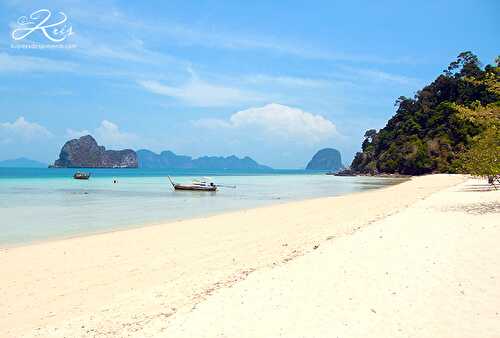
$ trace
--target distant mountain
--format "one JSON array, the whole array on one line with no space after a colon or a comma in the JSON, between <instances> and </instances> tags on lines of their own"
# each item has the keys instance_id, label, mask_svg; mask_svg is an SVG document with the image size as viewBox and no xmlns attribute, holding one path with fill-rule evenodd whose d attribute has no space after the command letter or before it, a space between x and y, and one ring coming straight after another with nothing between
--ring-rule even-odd
<instances>
[{"instance_id":1,"label":"distant mountain","mask_svg":"<svg viewBox=\"0 0 500 338\"><path fill-rule=\"evenodd\" d=\"M31 168L46 168L47 164L33 160L27 158L21 157L22 158L12 159L0 161L0 167L6 167Z\"/></svg>"},{"instance_id":2,"label":"distant mountain","mask_svg":"<svg viewBox=\"0 0 500 338\"><path fill-rule=\"evenodd\" d=\"M306 170L322 170L337 171L343 168L340 151L332 148L326 148L318 151L307 165Z\"/></svg>"},{"instance_id":3,"label":"distant mountain","mask_svg":"<svg viewBox=\"0 0 500 338\"><path fill-rule=\"evenodd\" d=\"M149 150L142 149L137 151L139 167L144 168L190 168L191 166L192 158L188 156L178 155L170 151L164 151L159 154L157 154Z\"/></svg>"},{"instance_id":4,"label":"distant mountain","mask_svg":"<svg viewBox=\"0 0 500 338\"><path fill-rule=\"evenodd\" d=\"M138 165L136 152L130 149L122 150L106 150L104 146L99 146L93 137L88 135L75 139L73 139L65 143L61 150L59 157L55 162L53 166L54 167L87 168L137 168Z\"/></svg>"},{"instance_id":5,"label":"distant mountain","mask_svg":"<svg viewBox=\"0 0 500 338\"><path fill-rule=\"evenodd\" d=\"M267 170L272 168L258 163L249 157L239 158L233 155L228 157L206 156L193 159L192 157L183 155L177 155L170 151L164 151L159 154L143 149L137 151L138 161L140 168L158 168L181 169L236 169Z\"/></svg>"}]
</instances>

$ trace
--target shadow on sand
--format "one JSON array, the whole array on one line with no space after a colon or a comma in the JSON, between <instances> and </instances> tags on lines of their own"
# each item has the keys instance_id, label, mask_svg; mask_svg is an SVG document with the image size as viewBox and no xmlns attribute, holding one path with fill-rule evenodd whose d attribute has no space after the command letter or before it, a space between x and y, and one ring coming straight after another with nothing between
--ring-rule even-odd
<instances>
[{"instance_id":1,"label":"shadow on sand","mask_svg":"<svg viewBox=\"0 0 500 338\"><path fill-rule=\"evenodd\" d=\"M499 187L492 184L485 183L483 184L478 184L468 185L462 188L460 191L469 192L481 192L494 191L498 189Z\"/></svg>"}]
</instances>

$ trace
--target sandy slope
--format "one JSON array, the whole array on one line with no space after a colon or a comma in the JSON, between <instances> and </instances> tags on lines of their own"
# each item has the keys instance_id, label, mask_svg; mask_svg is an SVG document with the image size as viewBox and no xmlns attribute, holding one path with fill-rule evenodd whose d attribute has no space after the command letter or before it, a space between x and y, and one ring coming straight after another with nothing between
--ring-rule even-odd
<instances>
[{"instance_id":1,"label":"sandy slope","mask_svg":"<svg viewBox=\"0 0 500 338\"><path fill-rule=\"evenodd\" d=\"M353 235L324 243L317 250L278 268L258 271L232 288L221 290L187 314L178 317L160 337L392 337L500 337L500 192L472 192L474 181L437 193L401 212L377 222Z\"/></svg>"},{"instance_id":2,"label":"sandy slope","mask_svg":"<svg viewBox=\"0 0 500 338\"><path fill-rule=\"evenodd\" d=\"M421 246L423 238L430 238L428 247L438 251L441 270L453 265L457 278L445 269L447 281L455 281L473 272L482 278L499 278L497 272L466 270L462 273L458 266L470 261L469 252L486 267L492 256L500 257L491 247L492 237L498 243L498 227L492 226L498 213L479 216L453 209L443 212L439 208L421 207L446 202L450 207L462 203L475 203L482 198L498 199L498 193L450 192L433 193L462 182L464 178L457 176L436 175L417 178L399 185L379 190L345 196L304 201L137 229L0 250L0 337L36 336L41 337L108 337L189 336L189 330L208 324L213 333L234 329L229 337L254 336L249 329L262 327L262 336L274 336L274 329L286 329L290 333L313 327L324 330L342 327L343 321L332 319L331 315L345 316L347 324L356 326L347 303L335 308L326 321L327 308L320 300L340 301L336 290L351 291L357 298L359 323L366 323L364 298L370 301L369 315L379 314L387 297L383 292L385 272L407 276L426 268L430 271L436 267L429 266L435 252ZM431 282L426 274L409 284L421 287L408 292L417 300L422 298ZM275 326L257 320L271 317L275 312L278 316ZM480 221L491 232L482 232L468 223ZM381 277L379 266L384 267L390 255L394 260ZM467 289L463 292L477 292L477 288L463 279ZM261 312L245 307L246 303L264 307ZM400 291L400 279L395 277L392 288ZM324 316L315 316L315 308L326 310ZM468 230L476 241L460 243L467 238ZM412 212L415 216L396 221L400 216ZM258 287L246 285L260 280L264 283ZM457 224L458 233L452 232L449 224ZM269 308L265 302L270 299L278 301ZM468 251L457 250L462 244L470 246ZM288 308L293 314L271 309ZM343 278L339 277L342 265L345 270ZM300 274L310 277L299 282ZM489 284L484 284L485 291L491 292ZM252 319L245 328L243 319ZM401 315L403 326L408 316ZM431 195L430 200L415 203ZM384 232L380 234L373 230L381 228ZM464 254L464 263L457 253ZM449 250L442 253L437 247ZM359 329L370 327L362 324Z\"/></svg>"}]
</instances>

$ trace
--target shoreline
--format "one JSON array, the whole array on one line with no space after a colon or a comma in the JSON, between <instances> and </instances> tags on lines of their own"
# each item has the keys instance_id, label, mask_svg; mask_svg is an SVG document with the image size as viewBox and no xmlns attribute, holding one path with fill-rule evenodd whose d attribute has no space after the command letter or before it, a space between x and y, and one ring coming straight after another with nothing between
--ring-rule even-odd
<instances>
[{"instance_id":1,"label":"shoreline","mask_svg":"<svg viewBox=\"0 0 500 338\"><path fill-rule=\"evenodd\" d=\"M238 209L209 213L203 216L196 216L173 219L165 219L154 222L136 223L123 226L120 225L115 228L106 229L67 235L55 236L43 239L13 243L0 244L0 252L16 248L54 242L69 240L79 238L104 235L110 233L126 231L151 227L164 226L168 226L168 224L186 221L201 220L209 217L213 217L233 213L243 212L251 210L272 207L278 205L298 203L306 201L311 201L336 198L343 196L347 196L366 193L376 190L382 190L406 182L412 178L411 176L400 177L382 176L370 176L375 178L400 179L402 180L400 182L376 188L372 188L361 191L356 191L338 195L299 199L295 200L282 200L278 199L269 201L269 204L255 207L249 207Z\"/></svg>"},{"instance_id":2,"label":"shoreline","mask_svg":"<svg viewBox=\"0 0 500 338\"><path fill-rule=\"evenodd\" d=\"M352 235L325 242L314 250L293 260L288 264L256 271L235 285L219 289L192 310L178 315L158 337L204 338L221 337L237 337L241 338L268 337L312 338L335 337L419 338L424 337L498 337L500 330L500 291L498 287L500 250L498 243L500 236L500 192L489 187L483 180L469 178L466 182L441 190L371 224Z\"/></svg>"},{"instance_id":3,"label":"shoreline","mask_svg":"<svg viewBox=\"0 0 500 338\"><path fill-rule=\"evenodd\" d=\"M13 248L0 253L0 263L6 278L0 281L0 287L3 303L0 307L0 335L21 337L72 336L106 336L105 332L115 332L117 336L133 335L142 336L147 332L160 332L168 323L206 299L219 289L238 283L249 275L264 269L285 265L327 243L333 243L342 238L350 238L369 225L401 211L437 192L466 181L466 177L449 175L432 175L414 178L396 185L346 195L285 203L253 209L236 211L208 217L63 240L46 242Z\"/></svg>"}]
</instances>

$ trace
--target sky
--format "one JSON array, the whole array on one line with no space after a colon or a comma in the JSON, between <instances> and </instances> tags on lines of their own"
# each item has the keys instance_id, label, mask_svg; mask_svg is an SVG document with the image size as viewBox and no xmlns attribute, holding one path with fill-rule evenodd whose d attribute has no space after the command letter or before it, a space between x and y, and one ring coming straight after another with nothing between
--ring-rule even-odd
<instances>
[{"instance_id":1,"label":"sky","mask_svg":"<svg viewBox=\"0 0 500 338\"><path fill-rule=\"evenodd\" d=\"M250 156L259 162L277 168L303 168L317 150L328 146L340 150L345 164L349 164L361 145L363 133L368 129L380 129L395 112L394 102L401 95L410 96L437 77L460 52L469 50L477 54L484 64L492 63L500 51L500 22L496 17L500 10L500 2L496 0L462 1L208 1L18 1L0 0L0 160L21 157L52 163L67 140L87 134L93 135L99 143L110 149L149 149L157 152L168 150L191 156L216 155ZM60 23L65 15L67 21L52 27L34 29L21 39L27 27L34 27L49 15L45 11L29 16L40 9L49 11L51 16L41 26Z\"/></svg>"}]
</instances>

